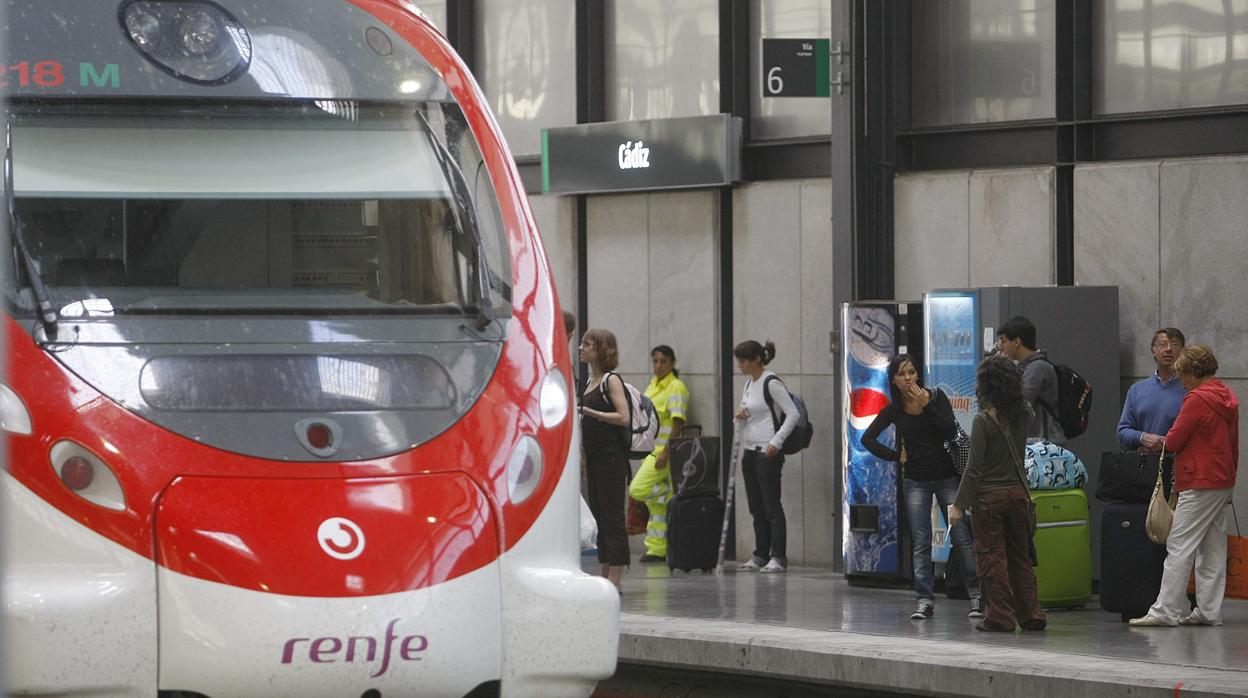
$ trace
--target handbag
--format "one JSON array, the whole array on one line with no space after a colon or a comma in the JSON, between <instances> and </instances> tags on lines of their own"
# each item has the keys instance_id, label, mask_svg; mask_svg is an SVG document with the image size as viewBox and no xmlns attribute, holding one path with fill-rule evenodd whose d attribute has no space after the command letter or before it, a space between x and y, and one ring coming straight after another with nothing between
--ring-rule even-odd
<instances>
[{"instance_id":1,"label":"handbag","mask_svg":"<svg viewBox=\"0 0 1248 698\"><path fill-rule=\"evenodd\" d=\"M1165 495L1162 462L1165 452L1163 440L1162 453L1158 460L1158 473L1148 507L1145 523L1146 532L1150 540L1159 545L1165 545L1173 524L1174 512L1177 505L1178 492L1173 489L1168 500Z\"/></svg>"},{"instance_id":2,"label":"handbag","mask_svg":"<svg viewBox=\"0 0 1248 698\"><path fill-rule=\"evenodd\" d=\"M959 423L955 422L957 431L954 437L944 442L944 447L952 462L955 471L960 478L963 474L969 461L970 447L970 439Z\"/></svg>"},{"instance_id":3,"label":"handbag","mask_svg":"<svg viewBox=\"0 0 1248 698\"><path fill-rule=\"evenodd\" d=\"M952 418L956 428L956 434L951 438L943 442L943 446L951 461L956 474L961 478L969 462L970 446L969 437L963 429L946 398L944 402L948 417Z\"/></svg>"},{"instance_id":4,"label":"handbag","mask_svg":"<svg viewBox=\"0 0 1248 698\"><path fill-rule=\"evenodd\" d=\"M628 505L626 519L626 535L637 535L646 533L649 516L648 510L645 503L630 496L628 499Z\"/></svg>"},{"instance_id":5,"label":"handbag","mask_svg":"<svg viewBox=\"0 0 1248 698\"><path fill-rule=\"evenodd\" d=\"M1098 500L1108 502L1145 503L1149 501L1159 472L1157 460L1151 452L1136 450L1106 451L1102 456L1095 496ZM1168 484L1172 479L1173 465L1173 452L1164 455L1161 461L1164 482Z\"/></svg>"}]
</instances>

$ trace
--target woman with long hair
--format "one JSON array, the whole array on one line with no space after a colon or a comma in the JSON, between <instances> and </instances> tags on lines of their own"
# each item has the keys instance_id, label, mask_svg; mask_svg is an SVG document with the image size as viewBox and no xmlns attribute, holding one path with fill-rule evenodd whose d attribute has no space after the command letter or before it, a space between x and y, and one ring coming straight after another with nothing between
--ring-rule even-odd
<instances>
[{"instance_id":1,"label":"woman with long hair","mask_svg":"<svg viewBox=\"0 0 1248 698\"><path fill-rule=\"evenodd\" d=\"M781 479L784 456L780 449L784 441L796 427L800 414L787 389L775 373L764 368L776 357L775 345L769 341L764 344L749 339L735 346L733 352L740 369L748 378L736 417L740 422L740 439L743 450L741 469L757 544L751 559L738 565L737 570L770 573L785 573L787 566L786 545L787 525L781 499Z\"/></svg>"},{"instance_id":2,"label":"woman with long hair","mask_svg":"<svg viewBox=\"0 0 1248 698\"><path fill-rule=\"evenodd\" d=\"M583 393L580 407L582 441L587 463L588 503L598 525L597 548L601 574L620 589L623 568L630 561L625 522L624 495L629 469L625 435L630 423L623 379L613 372L619 363L616 337L605 329L590 329L585 333L579 348L580 360L590 367L590 379Z\"/></svg>"},{"instance_id":3,"label":"woman with long hair","mask_svg":"<svg viewBox=\"0 0 1248 698\"><path fill-rule=\"evenodd\" d=\"M957 525L970 508L976 555L976 565L985 607L985 619L975 626L980 631L1013 632L1018 625L1025 630L1043 630L1048 622L1038 602L1036 581L1031 558L1035 522L1024 472L1023 457L1032 411L1022 395L1020 372L1009 359L999 355L987 358L978 366L976 392L980 410L973 419L969 459L948 518L951 525Z\"/></svg>"},{"instance_id":4,"label":"woman with long hair","mask_svg":"<svg viewBox=\"0 0 1248 698\"><path fill-rule=\"evenodd\" d=\"M1183 349L1173 366L1187 391L1178 414L1161 447L1175 452L1173 488L1179 493L1171 530L1166 542L1167 553L1159 595L1145 616L1130 621L1131 626L1222 625L1221 610L1225 590L1227 566L1227 533L1226 516L1236 482L1238 459L1238 399L1228 386L1215 377L1219 362L1208 347L1197 344ZM1186 585L1195 562L1197 607L1187 614Z\"/></svg>"},{"instance_id":5,"label":"woman with long hair","mask_svg":"<svg viewBox=\"0 0 1248 698\"><path fill-rule=\"evenodd\" d=\"M665 562L667 553L667 515L668 503L674 493L668 462L668 443L682 434L690 395L675 366L676 360L674 351L669 345L658 345L651 350L653 376L644 393L652 402L659 418L659 428L654 449L643 461L629 487L629 495L634 499L644 502L649 514L644 542L646 552L639 558L642 563Z\"/></svg>"},{"instance_id":6,"label":"woman with long hair","mask_svg":"<svg viewBox=\"0 0 1248 698\"><path fill-rule=\"evenodd\" d=\"M957 436L957 422L948 398L943 391L926 389L919 375L913 358L905 353L891 359L887 372L891 402L882 409L861 437L862 446L880 459L900 462L903 469L904 500L912 544L912 556L917 607L910 617L916 620L931 618L934 612L933 576L931 566L932 535L931 510L933 495L943 511L953 502L959 483L951 458L943 444ZM983 616L979 585L975 572L975 558L970 533L965 522L949 528L966 579L971 601L969 616L975 618ZM896 450L878 442L878 436L891 425L895 427Z\"/></svg>"}]
</instances>

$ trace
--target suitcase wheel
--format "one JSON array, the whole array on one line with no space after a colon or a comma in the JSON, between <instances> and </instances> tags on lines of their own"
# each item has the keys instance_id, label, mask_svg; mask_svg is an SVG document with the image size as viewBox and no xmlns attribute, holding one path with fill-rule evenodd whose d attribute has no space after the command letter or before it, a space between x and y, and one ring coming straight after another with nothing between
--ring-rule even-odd
<instances>
[{"instance_id":1,"label":"suitcase wheel","mask_svg":"<svg viewBox=\"0 0 1248 698\"><path fill-rule=\"evenodd\" d=\"M705 567L701 570L705 573L709 573L713 572L714 568L712 567Z\"/></svg>"}]
</instances>

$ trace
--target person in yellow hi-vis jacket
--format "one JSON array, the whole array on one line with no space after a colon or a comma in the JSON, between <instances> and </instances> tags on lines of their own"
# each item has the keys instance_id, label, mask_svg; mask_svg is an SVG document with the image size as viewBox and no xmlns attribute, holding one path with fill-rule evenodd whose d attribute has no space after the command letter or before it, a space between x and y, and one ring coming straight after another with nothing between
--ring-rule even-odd
<instances>
[{"instance_id":1,"label":"person in yellow hi-vis jacket","mask_svg":"<svg viewBox=\"0 0 1248 698\"><path fill-rule=\"evenodd\" d=\"M660 424L654 451L644 459L629 488L629 496L645 503L649 514L644 542L647 551L640 559L641 563L665 562L667 553L667 509L674 492L668 461L667 442L680 436L685 423L690 393L675 367L676 358L673 349L666 345L660 345L651 350L652 367L654 375L644 393L653 403L659 416Z\"/></svg>"}]
</instances>

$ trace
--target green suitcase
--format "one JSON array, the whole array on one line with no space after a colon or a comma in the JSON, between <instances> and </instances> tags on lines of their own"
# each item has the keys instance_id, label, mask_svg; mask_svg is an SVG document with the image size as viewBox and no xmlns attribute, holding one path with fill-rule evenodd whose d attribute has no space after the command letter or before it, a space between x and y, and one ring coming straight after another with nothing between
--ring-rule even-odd
<instances>
[{"instance_id":1,"label":"green suitcase","mask_svg":"<svg viewBox=\"0 0 1248 698\"><path fill-rule=\"evenodd\" d=\"M1035 569L1040 604L1045 607L1082 607L1090 601L1092 593L1092 562L1088 502L1086 494L1080 489L1052 491L1036 491L1031 495L1036 508L1037 528L1034 540L1036 547L1038 564Z\"/></svg>"}]
</instances>

